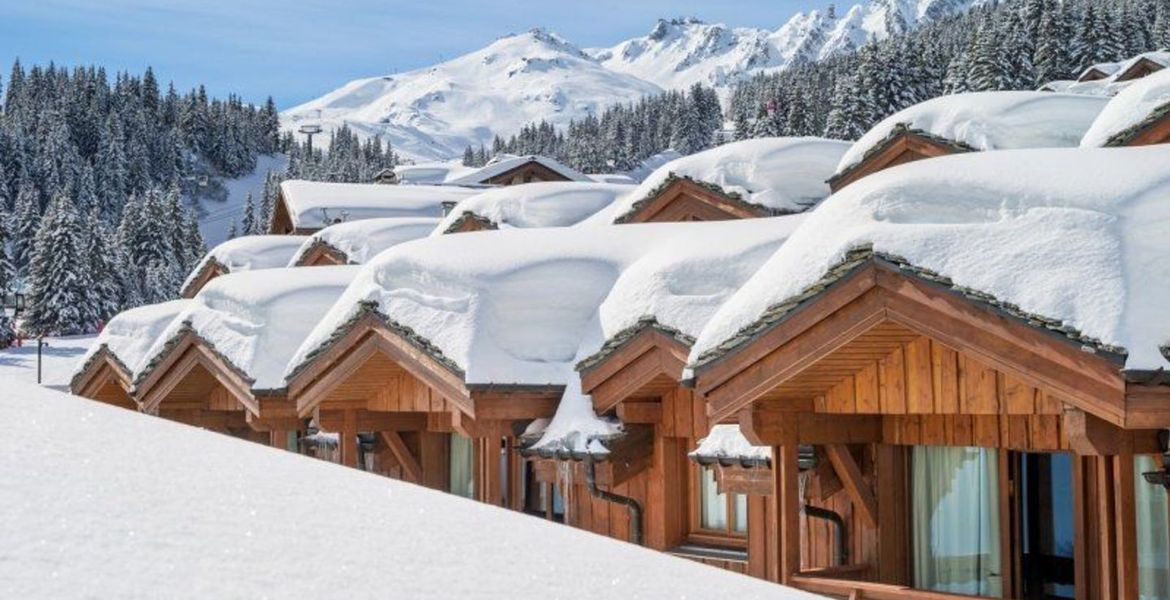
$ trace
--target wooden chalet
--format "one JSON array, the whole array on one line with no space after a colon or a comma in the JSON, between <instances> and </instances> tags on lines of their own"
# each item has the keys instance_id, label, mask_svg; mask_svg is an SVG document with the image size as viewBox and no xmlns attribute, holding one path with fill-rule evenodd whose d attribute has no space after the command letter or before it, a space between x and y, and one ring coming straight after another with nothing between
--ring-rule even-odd
<instances>
[{"instance_id":1,"label":"wooden chalet","mask_svg":"<svg viewBox=\"0 0 1170 600\"><path fill-rule=\"evenodd\" d=\"M489 219L469 211L465 211L456 218L443 232L444 234L463 233L478 231L494 230L498 229L498 225Z\"/></svg>"},{"instance_id":2,"label":"wooden chalet","mask_svg":"<svg viewBox=\"0 0 1170 600\"><path fill-rule=\"evenodd\" d=\"M134 396L141 411L179 422L287 449L295 448L296 432L305 426L295 416L283 394L259 393L253 390L253 381L218 352L213 345L187 326L169 340L161 353L142 371L134 385Z\"/></svg>"},{"instance_id":3,"label":"wooden chalet","mask_svg":"<svg viewBox=\"0 0 1170 600\"><path fill-rule=\"evenodd\" d=\"M209 257L197 266L195 271L184 284L180 292L180 297L188 299L194 298L210 281L231 271L214 257Z\"/></svg>"},{"instance_id":4,"label":"wooden chalet","mask_svg":"<svg viewBox=\"0 0 1170 600\"><path fill-rule=\"evenodd\" d=\"M310 355L288 379L288 397L298 418L315 420L323 429L339 433L341 463L358 467L362 438L381 462L373 470L431 487L519 510L526 508L526 472L516 450L516 439L531 420L552 417L564 387L558 386L477 385L464 383L463 372L428 343L379 314L372 305L363 305L358 314L336 333L327 345Z\"/></svg>"},{"instance_id":5,"label":"wooden chalet","mask_svg":"<svg viewBox=\"0 0 1170 600\"><path fill-rule=\"evenodd\" d=\"M449 183L460 185L505 186L539 182L572 181L588 181L587 177L550 158L533 155L503 158L494 161L471 173L457 178Z\"/></svg>"},{"instance_id":6,"label":"wooden chalet","mask_svg":"<svg viewBox=\"0 0 1170 600\"><path fill-rule=\"evenodd\" d=\"M1113 72L1109 69L1109 65L1095 65L1088 68L1075 80L1080 83L1106 79L1112 76Z\"/></svg>"},{"instance_id":7,"label":"wooden chalet","mask_svg":"<svg viewBox=\"0 0 1170 600\"><path fill-rule=\"evenodd\" d=\"M694 364L694 388L711 422L736 422L752 443L772 447L771 494L763 495L776 552L767 554L763 568L768 579L835 597L876 599L1019 598L1136 599L1170 594L1166 489L1143 479L1166 480L1161 454L1168 451L1158 431L1170 426L1170 389L1161 373L1125 373L1117 350L1081 336L1077 331L970 290L958 290L945 278L869 249L856 250L796 301L774 307L745 334L703 353ZM614 381L612 394L600 375L618 370L599 366L584 373L603 410L616 398L650 395L658 390L645 383L668 353L671 341L648 335L642 345L645 365ZM824 535L800 517L812 505L842 516L848 561L838 565L823 552ZM829 460L833 469L800 470L800 445L811 445ZM622 408L617 409L658 418L656 407Z\"/></svg>"},{"instance_id":8,"label":"wooden chalet","mask_svg":"<svg viewBox=\"0 0 1170 600\"><path fill-rule=\"evenodd\" d=\"M892 167L918 160L977 150L964 143L940 137L925 131L912 128L904 124L898 124L883 140L866 151L862 159L833 175L828 182L833 193L837 192L861 178Z\"/></svg>"},{"instance_id":9,"label":"wooden chalet","mask_svg":"<svg viewBox=\"0 0 1170 600\"><path fill-rule=\"evenodd\" d=\"M1124 82L1139 79L1164 69L1166 65L1147 56L1141 56L1131 62L1118 73L1114 78L1114 82Z\"/></svg>"},{"instance_id":10,"label":"wooden chalet","mask_svg":"<svg viewBox=\"0 0 1170 600\"><path fill-rule=\"evenodd\" d=\"M187 299L193 298L213 280L229 273L250 270L260 270L286 267L308 238L303 236L246 235L222 242L205 255L184 282L180 290L180 297Z\"/></svg>"},{"instance_id":11,"label":"wooden chalet","mask_svg":"<svg viewBox=\"0 0 1170 600\"><path fill-rule=\"evenodd\" d=\"M572 468L561 470L560 486L569 488L565 519L567 524L737 572L763 577L767 538L765 505L758 481L770 482L766 463L748 471L743 465L702 465L688 459L688 455L711 430L703 402L679 383L692 340L685 335L647 320L614 336L599 352L579 364L583 392L591 396L595 414L620 420L627 433L606 443L610 453L599 458L539 450L528 454L538 461L554 460L571 463ZM637 504L639 519L631 519L628 503L590 490L585 461L597 460L596 485Z\"/></svg>"},{"instance_id":12,"label":"wooden chalet","mask_svg":"<svg viewBox=\"0 0 1170 600\"><path fill-rule=\"evenodd\" d=\"M1154 110L1142 120L1136 124L1110 137L1106 144L1111 147L1126 146L1140 146L1170 143L1170 101Z\"/></svg>"},{"instance_id":13,"label":"wooden chalet","mask_svg":"<svg viewBox=\"0 0 1170 600\"><path fill-rule=\"evenodd\" d=\"M300 253L294 266L302 267L323 266L335 266L348 264L348 258L343 251L323 240L316 238L309 242L309 247Z\"/></svg>"},{"instance_id":14,"label":"wooden chalet","mask_svg":"<svg viewBox=\"0 0 1170 600\"><path fill-rule=\"evenodd\" d=\"M738 194L725 191L719 186L671 173L664 183L645 197L635 202L631 209L616 219L615 223L706 221L752 218L774 216L776 212L763 206L744 201Z\"/></svg>"},{"instance_id":15,"label":"wooden chalet","mask_svg":"<svg viewBox=\"0 0 1170 600\"><path fill-rule=\"evenodd\" d=\"M126 365L104 344L93 354L73 377L70 384L70 393L97 401L132 410L137 410L138 406L132 395L132 375Z\"/></svg>"}]
</instances>

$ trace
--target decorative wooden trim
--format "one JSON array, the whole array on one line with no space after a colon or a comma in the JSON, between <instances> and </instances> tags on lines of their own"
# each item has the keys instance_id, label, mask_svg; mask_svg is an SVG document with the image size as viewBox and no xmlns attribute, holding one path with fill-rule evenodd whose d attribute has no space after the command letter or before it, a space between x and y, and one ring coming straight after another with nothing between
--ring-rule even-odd
<instances>
[{"instance_id":1,"label":"decorative wooden trim","mask_svg":"<svg viewBox=\"0 0 1170 600\"><path fill-rule=\"evenodd\" d=\"M676 177L656 193L638 204L634 210L620 217L622 223L703 221L745 219L772 216L772 212L762 206L753 205L686 178Z\"/></svg>"},{"instance_id":2,"label":"decorative wooden trim","mask_svg":"<svg viewBox=\"0 0 1170 600\"><path fill-rule=\"evenodd\" d=\"M844 444L826 444L825 450L840 479L853 502L853 506L867 522L871 527L879 527L878 515L877 502L863 476L850 451Z\"/></svg>"},{"instance_id":3,"label":"decorative wooden trim","mask_svg":"<svg viewBox=\"0 0 1170 600\"><path fill-rule=\"evenodd\" d=\"M855 338L883 323L892 322L972 356L1009 375L1034 382L1072 404L1116 425L1124 425L1127 417L1125 387L1118 365L1109 359L1083 351L1081 345L966 298L948 287L906 275L894 266L873 260L834 284L747 343L697 371L696 389L708 402L713 420L724 421L784 382L792 379Z\"/></svg>"},{"instance_id":4,"label":"decorative wooden trim","mask_svg":"<svg viewBox=\"0 0 1170 600\"><path fill-rule=\"evenodd\" d=\"M143 411L153 413L158 411L161 402L182 382L183 378L198 366L207 370L227 392L247 410L255 414L260 407L251 391L251 382L242 377L236 369L227 363L194 332L186 331L170 349L165 357L155 365L149 375L135 386L135 395Z\"/></svg>"},{"instance_id":5,"label":"decorative wooden trim","mask_svg":"<svg viewBox=\"0 0 1170 600\"><path fill-rule=\"evenodd\" d=\"M681 377L690 347L650 325L641 329L618 348L600 361L581 371L582 391L592 396L594 409L598 414L604 414L614 409L622 401L639 395L639 390L658 378L665 377L677 382Z\"/></svg>"},{"instance_id":6,"label":"decorative wooden trim","mask_svg":"<svg viewBox=\"0 0 1170 600\"><path fill-rule=\"evenodd\" d=\"M919 160L975 150L960 143L929 135L924 132L901 126L892 131L889 136L873 148L869 149L861 161L843 170L827 180L833 194L837 192L860 179L891 167Z\"/></svg>"}]
</instances>

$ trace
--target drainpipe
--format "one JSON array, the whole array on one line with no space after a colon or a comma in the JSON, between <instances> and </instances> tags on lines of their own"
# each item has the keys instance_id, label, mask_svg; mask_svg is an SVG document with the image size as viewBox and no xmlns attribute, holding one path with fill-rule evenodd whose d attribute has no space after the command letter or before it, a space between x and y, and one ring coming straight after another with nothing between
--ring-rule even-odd
<instances>
[{"instance_id":1,"label":"drainpipe","mask_svg":"<svg viewBox=\"0 0 1170 600\"><path fill-rule=\"evenodd\" d=\"M802 505L802 512L812 518L820 519L828 521L835 524L836 566L845 566L848 561L848 551L845 524L841 515L836 512L826 509L806 504Z\"/></svg>"},{"instance_id":2,"label":"drainpipe","mask_svg":"<svg viewBox=\"0 0 1170 600\"><path fill-rule=\"evenodd\" d=\"M633 498L612 493L597 487L595 472L595 463L592 455L586 455L585 461L585 471L587 488L592 496L611 502L626 506L630 519L630 542L637 545L642 545L642 506Z\"/></svg>"}]
</instances>

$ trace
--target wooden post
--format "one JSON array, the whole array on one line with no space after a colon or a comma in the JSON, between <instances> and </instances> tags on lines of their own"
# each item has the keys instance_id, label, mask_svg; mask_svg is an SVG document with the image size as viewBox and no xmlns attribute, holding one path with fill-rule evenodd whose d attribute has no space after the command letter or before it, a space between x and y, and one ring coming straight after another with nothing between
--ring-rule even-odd
<instances>
[{"instance_id":1,"label":"wooden post","mask_svg":"<svg viewBox=\"0 0 1170 600\"><path fill-rule=\"evenodd\" d=\"M287 450L289 449L289 432L281 430L274 430L269 432L270 440L270 445L275 448Z\"/></svg>"},{"instance_id":2,"label":"wooden post","mask_svg":"<svg viewBox=\"0 0 1170 600\"><path fill-rule=\"evenodd\" d=\"M502 488L499 446L501 438L493 436L480 438L474 439L475 465L475 490L476 500L498 506L502 505Z\"/></svg>"},{"instance_id":3,"label":"wooden post","mask_svg":"<svg viewBox=\"0 0 1170 600\"><path fill-rule=\"evenodd\" d=\"M1138 600L1138 562L1136 540L1136 523L1134 457L1126 448L1122 453L1112 458L1115 481L1114 488L1116 495L1114 506L1117 538L1116 544L1117 572L1118 576L1117 589L1117 597L1121 600Z\"/></svg>"},{"instance_id":4,"label":"wooden post","mask_svg":"<svg viewBox=\"0 0 1170 600\"><path fill-rule=\"evenodd\" d=\"M790 584L793 576L799 573L801 565L800 524L799 517L800 513L798 447L794 441L773 448L775 487L778 500L778 515L780 543L779 547L780 555L780 583Z\"/></svg>"},{"instance_id":5,"label":"wooden post","mask_svg":"<svg viewBox=\"0 0 1170 600\"><path fill-rule=\"evenodd\" d=\"M346 410L344 413L343 425L339 434L340 439L339 443L341 464L354 468L358 468L358 454L356 413L352 410Z\"/></svg>"},{"instance_id":6,"label":"wooden post","mask_svg":"<svg viewBox=\"0 0 1170 600\"><path fill-rule=\"evenodd\" d=\"M907 584L909 567L908 551L909 539L906 513L908 504L904 447L878 443L875 448L878 501L878 558L877 573L878 581L891 584Z\"/></svg>"}]
</instances>

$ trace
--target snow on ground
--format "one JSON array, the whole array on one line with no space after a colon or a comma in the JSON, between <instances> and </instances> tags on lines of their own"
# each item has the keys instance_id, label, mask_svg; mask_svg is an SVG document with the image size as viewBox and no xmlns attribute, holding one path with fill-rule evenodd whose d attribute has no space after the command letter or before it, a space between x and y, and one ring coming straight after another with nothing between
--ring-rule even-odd
<instances>
[{"instance_id":1,"label":"snow on ground","mask_svg":"<svg viewBox=\"0 0 1170 600\"><path fill-rule=\"evenodd\" d=\"M599 221L611 222L634 209L635 204L650 197L672 176L689 177L697 181L720 186L725 192L739 194L743 201L771 209L791 211L803 210L826 198L830 191L826 181L833 173L842 156L849 148L850 143L819 138L763 138L730 143L668 162L646 177L638 187L595 219Z\"/></svg>"},{"instance_id":2,"label":"snow on ground","mask_svg":"<svg viewBox=\"0 0 1170 600\"><path fill-rule=\"evenodd\" d=\"M225 275L212 280L160 334L145 354L148 362L158 359L170 341L188 327L211 344L219 354L253 381L253 390L267 390L283 388L283 373L290 356L342 292L358 271L356 266L270 269Z\"/></svg>"},{"instance_id":3,"label":"snow on ground","mask_svg":"<svg viewBox=\"0 0 1170 600\"><path fill-rule=\"evenodd\" d=\"M8 448L0 456L0 532L0 580L10 597L227 598L307 598L343 595L350 598L552 598L594 600L598 598L742 598L815 599L808 594L459 497L24 384L10 384L0 405L0 419L7 427Z\"/></svg>"},{"instance_id":4,"label":"snow on ground","mask_svg":"<svg viewBox=\"0 0 1170 600\"><path fill-rule=\"evenodd\" d=\"M756 320L770 307L794 297L819 280L852 249L872 245L874 251L891 254L952 279L954 284L992 295L1001 302L1013 303L1026 313L1060 321L1101 342L1128 350L1127 369L1156 369L1170 366L1158 349L1170 343L1170 238L1170 171L1170 144L1137 148L1077 149L1043 149L961 154L906 164L865 178L822 203L802 226L714 316L692 349L692 363Z\"/></svg>"},{"instance_id":5,"label":"snow on ground","mask_svg":"<svg viewBox=\"0 0 1170 600\"><path fill-rule=\"evenodd\" d=\"M466 199L455 206L434 231L433 235L441 235L467 214L488 220L499 228L562 227L573 225L610 206L620 196L633 190L635 186L603 183L571 182L542 182L494 188Z\"/></svg>"},{"instance_id":6,"label":"snow on ground","mask_svg":"<svg viewBox=\"0 0 1170 600\"><path fill-rule=\"evenodd\" d=\"M1170 69L1165 69L1133 82L1129 87L1110 100L1083 138L1081 143L1082 147L1098 147L1106 145L1112 137L1142 123L1146 119L1157 112L1170 108Z\"/></svg>"},{"instance_id":7,"label":"snow on ground","mask_svg":"<svg viewBox=\"0 0 1170 600\"><path fill-rule=\"evenodd\" d=\"M97 335L76 336L44 338L47 345L42 350L42 384L60 390L67 390L75 369L80 361L94 344ZM32 383L37 382L37 339L24 340L22 347L0 348L0 387L7 388L9 383L18 381ZM4 398L7 392L0 390L0 399Z\"/></svg>"},{"instance_id":8,"label":"snow on ground","mask_svg":"<svg viewBox=\"0 0 1170 600\"><path fill-rule=\"evenodd\" d=\"M214 247L200 261L188 276L181 288L184 291L195 282L201 271L213 260L227 269L229 273L275 268L287 265L290 259L307 240L308 236L284 235L249 235L228 240Z\"/></svg>"},{"instance_id":9,"label":"snow on ground","mask_svg":"<svg viewBox=\"0 0 1170 600\"><path fill-rule=\"evenodd\" d=\"M190 306L193 300L181 299L155 304L142 306L124 311L113 317L93 341L87 352L76 362L74 373L78 373L84 368L91 357L104 347L127 368L132 379L140 371L148 357L147 353L160 335L183 310Z\"/></svg>"},{"instance_id":10,"label":"snow on ground","mask_svg":"<svg viewBox=\"0 0 1170 600\"><path fill-rule=\"evenodd\" d=\"M263 155L257 157L257 165L253 172L238 178L224 181L223 185L226 191L225 201L200 200L199 204L200 216L199 220L201 233L207 246L214 247L227 239L227 233L233 222L241 222L247 195L251 194L258 209L263 196L264 186L269 171L280 173L287 169L288 157L282 154L269 156Z\"/></svg>"},{"instance_id":11,"label":"snow on ground","mask_svg":"<svg viewBox=\"0 0 1170 600\"><path fill-rule=\"evenodd\" d=\"M483 190L468 187L401 184L397 185L341 183L288 180L281 183L282 195L295 228L318 229L335 223L373 218L400 217L441 217L443 202L457 202Z\"/></svg>"},{"instance_id":12,"label":"snow on ground","mask_svg":"<svg viewBox=\"0 0 1170 600\"><path fill-rule=\"evenodd\" d=\"M439 223L439 219L430 217L392 217L345 222L329 226L309 236L286 265L293 268L316 243L323 243L344 253L350 264L363 264L379 253L393 246L429 235Z\"/></svg>"},{"instance_id":13,"label":"snow on ground","mask_svg":"<svg viewBox=\"0 0 1170 600\"><path fill-rule=\"evenodd\" d=\"M1075 147L1107 102L1107 98L1077 94L1017 91L994 91L958 94L940 97L909 107L883 120L865 134L842 158L836 170L840 173L862 161L866 153L881 143L900 125L982 150Z\"/></svg>"}]
</instances>

